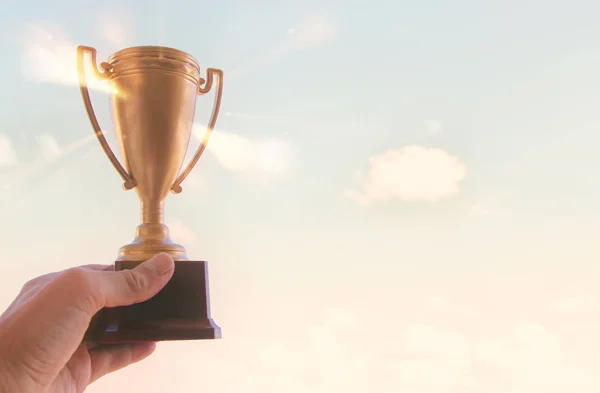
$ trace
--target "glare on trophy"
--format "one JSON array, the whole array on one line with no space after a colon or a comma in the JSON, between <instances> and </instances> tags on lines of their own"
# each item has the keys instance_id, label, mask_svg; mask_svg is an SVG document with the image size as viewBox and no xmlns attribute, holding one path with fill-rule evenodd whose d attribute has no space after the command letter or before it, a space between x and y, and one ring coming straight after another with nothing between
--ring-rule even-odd
<instances>
[{"instance_id":1,"label":"glare on trophy","mask_svg":"<svg viewBox=\"0 0 600 393\"><path fill-rule=\"evenodd\" d=\"M180 50L157 46L140 46L119 50L97 68L95 48L78 46L77 60L81 93L93 129L106 155L124 181L124 190L134 189L141 202L141 223L137 228L134 241L120 248L115 265L116 270L130 269L160 252L167 252L175 261L174 277L156 296L146 302L126 307L106 308L99 314L97 324L91 332L92 338L101 343L119 343L145 341L204 339L221 338L221 329L211 320L209 295L207 262L188 259L185 248L171 241L168 227L164 223L164 201L169 192L181 193L183 181L196 164L204 151L217 120L222 94L223 73L220 69L206 68L206 78L202 77L200 65L194 57ZM107 143L92 106L85 75L85 53L90 55L93 77L107 81L111 87L110 104L116 136L123 160L121 164ZM191 135L197 96L207 94L216 85L214 105L205 138L187 166L181 171Z\"/></svg>"}]
</instances>

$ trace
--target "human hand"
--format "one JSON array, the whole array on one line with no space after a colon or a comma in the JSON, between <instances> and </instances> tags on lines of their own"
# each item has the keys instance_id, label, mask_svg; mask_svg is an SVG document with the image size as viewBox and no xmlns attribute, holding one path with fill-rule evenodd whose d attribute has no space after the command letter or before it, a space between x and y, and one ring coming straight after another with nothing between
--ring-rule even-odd
<instances>
[{"instance_id":1,"label":"human hand","mask_svg":"<svg viewBox=\"0 0 600 393\"><path fill-rule=\"evenodd\" d=\"M145 301L151 298L163 288L174 273L174 260L167 254L161 253L131 270L111 271L112 266L98 265L87 265L41 276L25 284L18 296L0 318L0 393L82 393L88 385L104 375L144 359L154 351L156 343L145 343L94 347L84 339L93 316L104 307L126 306Z\"/></svg>"}]
</instances>

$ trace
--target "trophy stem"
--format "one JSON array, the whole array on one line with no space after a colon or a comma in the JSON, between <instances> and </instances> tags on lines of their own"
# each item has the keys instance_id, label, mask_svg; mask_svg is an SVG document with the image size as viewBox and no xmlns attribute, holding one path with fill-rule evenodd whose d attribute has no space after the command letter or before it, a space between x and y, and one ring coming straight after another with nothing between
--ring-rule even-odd
<instances>
[{"instance_id":1,"label":"trophy stem","mask_svg":"<svg viewBox=\"0 0 600 393\"><path fill-rule=\"evenodd\" d=\"M164 201L141 201L141 224L164 224Z\"/></svg>"},{"instance_id":2,"label":"trophy stem","mask_svg":"<svg viewBox=\"0 0 600 393\"><path fill-rule=\"evenodd\" d=\"M119 261L142 261L150 258L160 252L165 252L171 255L174 259L179 261L188 259L184 247L173 242L170 237L169 229L164 223L164 201L156 200L145 200L141 202L141 219L142 223L136 228L136 235L133 242L122 247L119 251Z\"/></svg>"}]
</instances>

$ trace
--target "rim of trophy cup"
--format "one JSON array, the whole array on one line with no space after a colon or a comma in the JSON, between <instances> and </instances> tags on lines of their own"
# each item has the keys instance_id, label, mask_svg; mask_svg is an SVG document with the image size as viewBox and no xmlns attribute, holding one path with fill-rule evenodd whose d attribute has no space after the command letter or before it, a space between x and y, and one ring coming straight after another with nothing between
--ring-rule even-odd
<instances>
[{"instance_id":1,"label":"rim of trophy cup","mask_svg":"<svg viewBox=\"0 0 600 393\"><path fill-rule=\"evenodd\" d=\"M201 69L200 64L196 58L190 54L181 50L165 46L133 46L127 48L121 49L111 55L107 61L109 64L113 64L117 62L142 58L147 57L152 57L180 61L191 65L200 73Z\"/></svg>"}]
</instances>

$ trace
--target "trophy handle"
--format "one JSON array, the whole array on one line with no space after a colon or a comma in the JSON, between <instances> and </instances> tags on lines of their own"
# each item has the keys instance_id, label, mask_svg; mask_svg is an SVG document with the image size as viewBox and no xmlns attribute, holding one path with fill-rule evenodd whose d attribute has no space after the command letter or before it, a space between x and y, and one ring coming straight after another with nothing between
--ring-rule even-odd
<instances>
[{"instance_id":1,"label":"trophy handle","mask_svg":"<svg viewBox=\"0 0 600 393\"><path fill-rule=\"evenodd\" d=\"M178 177L175 181L171 189L172 193L179 194L182 190L181 183L189 174L196 164L203 153L206 147L212 132L216 123L219 112L221 102L223 85L223 70L212 68L207 68L207 79L205 80L201 77L198 89L198 95L203 95L209 92L212 88L214 76L218 76L217 90L215 94L214 104L212 113L206 132L204 139L193 157L183 172Z\"/></svg>"},{"instance_id":2,"label":"trophy handle","mask_svg":"<svg viewBox=\"0 0 600 393\"><path fill-rule=\"evenodd\" d=\"M112 164L124 181L123 188L127 190L134 188L136 184L135 180L128 173L120 163L114 154L106 140L95 114L91 101L87 84L84 65L84 56L87 51L91 56L91 64L94 77L99 80L106 79L113 73L114 69L111 64L104 62L100 63L100 68L102 68L103 72L98 71L96 60L96 49L91 47L83 46L78 46L77 51L77 59L80 89L86 110L96 136L102 147L106 155Z\"/></svg>"}]
</instances>

